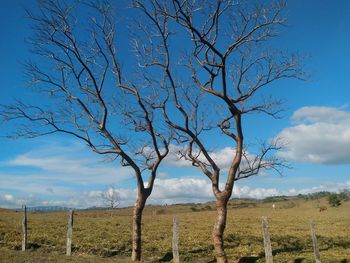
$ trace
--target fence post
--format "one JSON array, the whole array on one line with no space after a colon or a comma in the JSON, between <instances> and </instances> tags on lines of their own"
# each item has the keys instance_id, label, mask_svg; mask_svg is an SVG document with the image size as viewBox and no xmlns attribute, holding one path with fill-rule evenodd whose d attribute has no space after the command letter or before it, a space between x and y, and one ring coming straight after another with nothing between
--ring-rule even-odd
<instances>
[{"instance_id":1,"label":"fence post","mask_svg":"<svg viewBox=\"0 0 350 263\"><path fill-rule=\"evenodd\" d=\"M179 223L177 217L174 217L173 220L173 237L172 242L173 258L173 262L176 263L180 263L179 254L178 246L179 236Z\"/></svg>"},{"instance_id":2,"label":"fence post","mask_svg":"<svg viewBox=\"0 0 350 263\"><path fill-rule=\"evenodd\" d=\"M66 255L69 256L71 255L72 240L73 226L73 221L74 211L72 210L69 211L68 223L67 238L66 251Z\"/></svg>"},{"instance_id":3,"label":"fence post","mask_svg":"<svg viewBox=\"0 0 350 263\"><path fill-rule=\"evenodd\" d=\"M26 250L27 240L27 210L26 205L23 205L22 208L23 212L22 219L22 251L24 251Z\"/></svg>"},{"instance_id":4,"label":"fence post","mask_svg":"<svg viewBox=\"0 0 350 263\"><path fill-rule=\"evenodd\" d=\"M273 263L273 258L271 245L270 236L268 228L268 224L267 217L263 216L262 219L262 228L264 244L265 253L265 257L266 263Z\"/></svg>"},{"instance_id":5,"label":"fence post","mask_svg":"<svg viewBox=\"0 0 350 263\"><path fill-rule=\"evenodd\" d=\"M315 260L316 263L321 263L320 253L319 250L317 242L315 226L314 222L311 218L310 223L310 227L312 240L313 244L313 248Z\"/></svg>"}]
</instances>

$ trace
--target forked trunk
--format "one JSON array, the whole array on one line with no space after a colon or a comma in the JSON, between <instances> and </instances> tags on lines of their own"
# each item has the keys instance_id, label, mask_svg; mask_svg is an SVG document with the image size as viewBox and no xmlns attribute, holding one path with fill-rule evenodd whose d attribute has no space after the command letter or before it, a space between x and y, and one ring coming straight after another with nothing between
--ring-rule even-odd
<instances>
[{"instance_id":1,"label":"forked trunk","mask_svg":"<svg viewBox=\"0 0 350 263\"><path fill-rule=\"evenodd\" d=\"M139 194L138 198L134 206L133 213L133 233L132 240L133 238L132 249L132 261L141 261L141 251L142 253L141 246L141 231L142 213L148 196L144 193Z\"/></svg>"},{"instance_id":2,"label":"forked trunk","mask_svg":"<svg viewBox=\"0 0 350 263\"><path fill-rule=\"evenodd\" d=\"M224 231L226 226L227 210L227 205L228 199L229 198L226 197L222 198L217 198L216 205L217 215L212 235L214 244L214 247L216 259L218 263L228 263L226 254L224 250Z\"/></svg>"}]
</instances>

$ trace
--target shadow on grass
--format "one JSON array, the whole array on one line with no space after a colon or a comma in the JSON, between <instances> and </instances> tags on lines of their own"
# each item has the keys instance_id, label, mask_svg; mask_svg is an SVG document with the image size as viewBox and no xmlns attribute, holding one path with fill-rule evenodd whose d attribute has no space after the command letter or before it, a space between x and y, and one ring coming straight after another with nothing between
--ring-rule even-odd
<instances>
[{"instance_id":1,"label":"shadow on grass","mask_svg":"<svg viewBox=\"0 0 350 263\"><path fill-rule=\"evenodd\" d=\"M251 256L243 257L237 262L240 263L256 263L259 259L263 259L264 258L264 254L262 253L258 256ZM305 259L306 258L298 258L294 260L293 263L303 263ZM347 263L346 261L345 263Z\"/></svg>"},{"instance_id":2,"label":"shadow on grass","mask_svg":"<svg viewBox=\"0 0 350 263\"><path fill-rule=\"evenodd\" d=\"M210 246L208 247L202 248L191 250L190 249L189 253L194 254L206 254L211 252L214 248Z\"/></svg>"},{"instance_id":3,"label":"shadow on grass","mask_svg":"<svg viewBox=\"0 0 350 263\"><path fill-rule=\"evenodd\" d=\"M350 247L350 242L348 239L344 238L333 238L321 236L318 236L317 239L319 246L319 248L321 251L331 249L337 247L343 248L347 248ZM342 261L341 261L342 263L344 262Z\"/></svg>"},{"instance_id":4,"label":"shadow on grass","mask_svg":"<svg viewBox=\"0 0 350 263\"><path fill-rule=\"evenodd\" d=\"M34 243L30 243L28 244L29 250L34 251L40 248L41 246L41 244Z\"/></svg>"},{"instance_id":5,"label":"shadow on grass","mask_svg":"<svg viewBox=\"0 0 350 263\"><path fill-rule=\"evenodd\" d=\"M172 261L173 257L173 253L172 252L168 252L163 256L164 257L158 260L160 261L156 261L160 263L161 262L168 262Z\"/></svg>"},{"instance_id":6,"label":"shadow on grass","mask_svg":"<svg viewBox=\"0 0 350 263\"><path fill-rule=\"evenodd\" d=\"M41 244L35 243L27 243L26 248L27 251L35 251L41 247ZM20 245L16 245L14 248L14 250L18 250L18 251L22 249L22 246Z\"/></svg>"},{"instance_id":7,"label":"shadow on grass","mask_svg":"<svg viewBox=\"0 0 350 263\"><path fill-rule=\"evenodd\" d=\"M101 254L102 257L111 257L120 255L123 252L119 250L104 250L106 251L102 251Z\"/></svg>"},{"instance_id":8,"label":"shadow on grass","mask_svg":"<svg viewBox=\"0 0 350 263\"><path fill-rule=\"evenodd\" d=\"M280 254L278 253L283 253L288 252L286 253L296 252L300 252L304 250L308 247L307 246L304 241L299 239L292 236L285 236L281 237L274 237L273 240L275 242L278 244L278 248L274 249L273 250L273 255ZM303 260L301 257L300 259L296 259L299 260ZM301 261L295 261L298 262L303 262Z\"/></svg>"},{"instance_id":9,"label":"shadow on grass","mask_svg":"<svg viewBox=\"0 0 350 263\"><path fill-rule=\"evenodd\" d=\"M280 253L290 253L301 252L307 250L312 250L312 244L310 239L310 241L299 239L295 237L291 236L284 236L282 237L274 237L273 242L278 244L277 248L273 249L273 254L274 256ZM318 239L319 251L326 251L337 247L342 248L346 248L350 247L350 241L343 238L338 238L338 239L319 236ZM299 263L304 261L304 258L297 258L293 263ZM344 259L339 263L348 263L348 259Z\"/></svg>"},{"instance_id":10,"label":"shadow on grass","mask_svg":"<svg viewBox=\"0 0 350 263\"><path fill-rule=\"evenodd\" d=\"M262 257L248 256L247 257L243 257L239 259L238 263L254 263L258 261L256 260L258 260Z\"/></svg>"}]
</instances>

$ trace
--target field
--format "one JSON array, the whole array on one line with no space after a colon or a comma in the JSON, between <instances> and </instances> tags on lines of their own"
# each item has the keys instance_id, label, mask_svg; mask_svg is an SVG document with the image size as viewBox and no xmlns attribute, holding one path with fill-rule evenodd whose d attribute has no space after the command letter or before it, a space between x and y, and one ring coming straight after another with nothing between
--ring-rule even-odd
<instances>
[{"instance_id":1,"label":"field","mask_svg":"<svg viewBox=\"0 0 350 263\"><path fill-rule=\"evenodd\" d=\"M274 258L274 262L314 262L309 225L309 219L314 219L317 233L322 262L350 262L350 202L344 202L340 207L329 207L325 199L311 200L291 199L287 200L275 201L276 209L271 208L272 202L261 202L246 200L236 200L230 202L227 226L225 233L225 246L230 262L264 262L263 241L261 233L261 216L268 216L269 226ZM65 256L65 244L66 236L67 212L33 213L28 213L28 242L29 250L25 252L20 252L21 240L21 213L4 209L0 210L0 262L128 262L131 251L131 208L126 208L115 211L112 215L109 211L76 211L74 221L73 244L73 255L70 259ZM143 262L171 262L171 249L172 221L174 216L179 217L180 227L180 241L179 245L181 261L194 262L215 262L212 250L211 233L215 213L213 204L209 204L162 206L147 206L143 218ZM327 211L320 212L318 206L327 206Z\"/></svg>"}]
</instances>

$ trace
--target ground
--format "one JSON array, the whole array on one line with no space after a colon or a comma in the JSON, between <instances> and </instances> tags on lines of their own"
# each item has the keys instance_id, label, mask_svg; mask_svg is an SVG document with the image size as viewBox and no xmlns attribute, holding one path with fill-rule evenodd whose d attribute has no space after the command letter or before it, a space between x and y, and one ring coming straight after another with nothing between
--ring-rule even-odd
<instances>
[{"instance_id":1,"label":"ground","mask_svg":"<svg viewBox=\"0 0 350 263\"><path fill-rule=\"evenodd\" d=\"M306 200L302 198L279 198L268 202L249 200L235 200L230 202L225 239L225 248L230 262L264 262L263 239L261 233L261 217L267 215L274 257L274 262L314 262L311 237L308 220L313 219L316 225L316 229L322 262L350 263L350 201L344 202L340 207L330 207L325 198ZM118 209L112 213L108 211L76 211L74 219L73 242L73 254L70 258L65 255L66 228L68 216L68 212L28 213L28 244L29 250L25 252L20 251L21 245L21 213L4 209L0 210L0 262L129 262L131 250L131 208ZM164 206L147 206L143 218L143 262L170 262L172 258L171 249L172 226L173 216L178 217L180 226L180 239L179 244L180 258L182 262L214 262L213 248L211 238L211 231L215 216L214 204L208 204ZM320 212L320 207L326 206L328 210ZM276 209L272 209L272 203L276 204Z\"/></svg>"}]
</instances>

